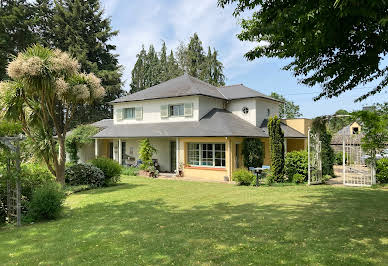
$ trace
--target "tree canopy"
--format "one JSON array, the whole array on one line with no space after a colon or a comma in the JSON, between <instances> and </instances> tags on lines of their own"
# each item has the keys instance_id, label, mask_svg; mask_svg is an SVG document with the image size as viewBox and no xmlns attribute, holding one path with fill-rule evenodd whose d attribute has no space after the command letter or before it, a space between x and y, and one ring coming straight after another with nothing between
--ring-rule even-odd
<instances>
[{"instance_id":1,"label":"tree canopy","mask_svg":"<svg viewBox=\"0 0 388 266\"><path fill-rule=\"evenodd\" d=\"M385 89L388 83L388 66L383 63L383 57L388 51L388 2L381 0L372 1L364 0L339 0L335 1L329 0L318 1L314 0L299 1L267 0L250 1L242 0L218 0L218 4L222 7L232 3L238 3L233 15L238 16L246 10L253 10L253 14L247 19L242 19L241 23L242 31L237 37L242 41L252 41L257 43L256 47L245 54L246 58L250 60L263 57L291 58L291 63L284 68L293 71L294 75L300 77L301 83L311 86L322 85L322 91L313 99L317 100L323 97L331 98L344 92L376 80L378 84L355 100L362 100Z\"/></svg>"},{"instance_id":2,"label":"tree canopy","mask_svg":"<svg viewBox=\"0 0 388 266\"><path fill-rule=\"evenodd\" d=\"M65 155L65 141L67 132L78 106L91 104L105 95L105 90L101 85L101 80L93 74L80 73L80 63L68 54L57 49L51 49L36 45L29 48L24 52L19 54L8 66L7 73L12 80L0 82L0 105L4 118L20 122L24 132L36 146L36 151L42 156L50 171L54 174L59 182L64 183ZM56 134L57 140L53 138ZM59 147L58 151L57 142Z\"/></svg>"},{"instance_id":3,"label":"tree canopy","mask_svg":"<svg viewBox=\"0 0 388 266\"><path fill-rule=\"evenodd\" d=\"M273 98L280 100L283 102L280 106L279 118L284 119L291 119L301 117L302 115L300 112L300 107L293 102L285 99L284 96L281 95L275 92L272 92L270 96Z\"/></svg>"},{"instance_id":4,"label":"tree canopy","mask_svg":"<svg viewBox=\"0 0 388 266\"><path fill-rule=\"evenodd\" d=\"M132 71L131 93L133 93L158 84L181 75L186 72L192 76L198 78L211 84L217 86L225 85L225 77L223 73L223 65L218 58L218 52L213 48L208 47L207 55L204 51L202 43L196 33L190 38L190 42L186 45L182 42L178 47L176 53L171 50L167 57L167 45L163 42L161 50L158 54L152 44L146 52L144 45L137 55L137 60Z\"/></svg>"},{"instance_id":5,"label":"tree canopy","mask_svg":"<svg viewBox=\"0 0 388 266\"><path fill-rule=\"evenodd\" d=\"M6 72L7 65L12 57L23 51L29 46L35 43L48 47L68 52L77 59L80 65L80 71L87 73L92 72L101 80L102 85L106 90L105 97L91 104L77 106L76 114L71 122L70 128L79 124L88 123L111 117L111 107L108 103L124 94L121 81L122 69L118 62L117 56L114 52L116 47L110 43L111 38L117 35L117 31L112 30L110 19L105 17L99 0L84 1L80 0L37 0L33 2L25 0L4 0L0 2L1 7L0 12L0 80L7 79Z\"/></svg>"}]
</instances>

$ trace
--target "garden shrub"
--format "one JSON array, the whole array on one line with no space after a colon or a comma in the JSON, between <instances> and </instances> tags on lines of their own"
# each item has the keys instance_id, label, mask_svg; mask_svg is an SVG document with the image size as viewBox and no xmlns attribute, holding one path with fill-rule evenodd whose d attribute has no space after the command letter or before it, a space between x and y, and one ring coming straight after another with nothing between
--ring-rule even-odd
<instances>
[{"instance_id":1,"label":"garden shrub","mask_svg":"<svg viewBox=\"0 0 388 266\"><path fill-rule=\"evenodd\" d=\"M294 181L293 178L295 174L299 174L299 175L303 176L304 180L306 181L308 177L308 152L306 151L291 151L293 152L288 152L285 157L285 173L288 178L289 182Z\"/></svg>"},{"instance_id":2,"label":"garden shrub","mask_svg":"<svg viewBox=\"0 0 388 266\"><path fill-rule=\"evenodd\" d=\"M69 167L65 169L65 180L66 184L73 186L80 185L88 185L92 187L100 187L105 185L105 177L103 172L98 168L92 165L88 164L76 164Z\"/></svg>"},{"instance_id":3,"label":"garden shrub","mask_svg":"<svg viewBox=\"0 0 388 266\"><path fill-rule=\"evenodd\" d=\"M140 169L150 172L152 172L154 169L154 164L152 158L153 154L156 153L156 148L153 147L150 142L148 138L141 140L139 146L139 157L142 162L141 166L140 164Z\"/></svg>"},{"instance_id":4,"label":"garden shrub","mask_svg":"<svg viewBox=\"0 0 388 266\"><path fill-rule=\"evenodd\" d=\"M245 138L242 143L242 154L245 167L262 167L264 160L264 145L259 139L251 138Z\"/></svg>"},{"instance_id":5,"label":"garden shrub","mask_svg":"<svg viewBox=\"0 0 388 266\"><path fill-rule=\"evenodd\" d=\"M379 183L388 183L388 158L383 158L377 161L376 170L376 181Z\"/></svg>"},{"instance_id":6,"label":"garden shrub","mask_svg":"<svg viewBox=\"0 0 388 266\"><path fill-rule=\"evenodd\" d=\"M65 198L65 194L60 185L53 181L48 182L34 190L32 194L32 198L28 204L28 208L27 219L33 221L37 221L54 219L58 217L63 209L63 205Z\"/></svg>"},{"instance_id":7,"label":"garden shrub","mask_svg":"<svg viewBox=\"0 0 388 266\"><path fill-rule=\"evenodd\" d=\"M22 196L28 201L31 197L34 190L39 187L47 183L55 180L55 178L46 167L39 164L29 163L21 165L21 186Z\"/></svg>"},{"instance_id":8,"label":"garden shrub","mask_svg":"<svg viewBox=\"0 0 388 266\"><path fill-rule=\"evenodd\" d=\"M250 185L255 179L255 175L250 171L246 169L238 169L234 171L232 175L233 180L239 183L239 185Z\"/></svg>"},{"instance_id":9,"label":"garden shrub","mask_svg":"<svg viewBox=\"0 0 388 266\"><path fill-rule=\"evenodd\" d=\"M271 171L275 182L284 182L284 165L285 161L284 156L284 134L280 126L281 122L279 118L276 116L269 119L268 126L269 140L270 144L271 162Z\"/></svg>"},{"instance_id":10,"label":"garden shrub","mask_svg":"<svg viewBox=\"0 0 388 266\"><path fill-rule=\"evenodd\" d=\"M104 173L105 179L105 185L108 185L113 183L117 183L120 179L121 171L122 171L122 167L118 162L108 158L103 157L99 157L91 161L92 165L93 165L98 168Z\"/></svg>"},{"instance_id":11,"label":"garden shrub","mask_svg":"<svg viewBox=\"0 0 388 266\"><path fill-rule=\"evenodd\" d=\"M343 153L341 152L336 152L335 155L335 164L338 165L342 165L343 163ZM345 159L346 161L346 156Z\"/></svg>"},{"instance_id":12,"label":"garden shrub","mask_svg":"<svg viewBox=\"0 0 388 266\"><path fill-rule=\"evenodd\" d=\"M136 167L132 167L132 166L130 167L123 167L122 170L122 174L124 175L133 176L137 176L139 171L140 170Z\"/></svg>"},{"instance_id":13,"label":"garden shrub","mask_svg":"<svg viewBox=\"0 0 388 266\"><path fill-rule=\"evenodd\" d=\"M305 176L301 174L297 173L295 173L292 177L292 181L295 183L304 183L305 181Z\"/></svg>"}]
</instances>

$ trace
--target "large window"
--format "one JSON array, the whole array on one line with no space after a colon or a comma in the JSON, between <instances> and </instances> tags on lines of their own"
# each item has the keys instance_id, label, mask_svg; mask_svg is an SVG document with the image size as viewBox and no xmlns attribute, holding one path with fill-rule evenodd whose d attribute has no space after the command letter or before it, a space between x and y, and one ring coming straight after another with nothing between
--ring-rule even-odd
<instances>
[{"instance_id":1,"label":"large window","mask_svg":"<svg viewBox=\"0 0 388 266\"><path fill-rule=\"evenodd\" d=\"M135 119L135 108L124 108L123 113L123 118L126 119Z\"/></svg>"},{"instance_id":2,"label":"large window","mask_svg":"<svg viewBox=\"0 0 388 266\"><path fill-rule=\"evenodd\" d=\"M208 143L201 143L203 144L195 143L188 143L188 165L198 166L221 167L225 167L225 144L219 143L214 144Z\"/></svg>"},{"instance_id":3,"label":"large window","mask_svg":"<svg viewBox=\"0 0 388 266\"><path fill-rule=\"evenodd\" d=\"M176 105L170 105L169 108L169 115L172 116L184 116L184 104L178 104Z\"/></svg>"}]
</instances>

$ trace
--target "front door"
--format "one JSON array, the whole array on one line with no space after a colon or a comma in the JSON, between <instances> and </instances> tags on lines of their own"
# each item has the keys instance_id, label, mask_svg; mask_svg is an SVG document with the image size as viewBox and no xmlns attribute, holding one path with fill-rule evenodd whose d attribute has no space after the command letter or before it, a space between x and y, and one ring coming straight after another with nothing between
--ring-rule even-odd
<instances>
[{"instance_id":1,"label":"front door","mask_svg":"<svg viewBox=\"0 0 388 266\"><path fill-rule=\"evenodd\" d=\"M171 172L175 172L176 168L176 142L170 142L170 150Z\"/></svg>"}]
</instances>

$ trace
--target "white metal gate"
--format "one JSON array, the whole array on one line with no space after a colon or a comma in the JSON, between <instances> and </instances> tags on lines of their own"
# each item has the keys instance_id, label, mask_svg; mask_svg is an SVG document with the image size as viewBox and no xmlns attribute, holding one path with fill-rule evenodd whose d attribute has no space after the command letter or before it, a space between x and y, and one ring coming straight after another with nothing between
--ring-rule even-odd
<instances>
[{"instance_id":1,"label":"white metal gate","mask_svg":"<svg viewBox=\"0 0 388 266\"><path fill-rule=\"evenodd\" d=\"M322 170L321 149L321 141L319 141L319 136L316 134L312 133L310 129L308 131L308 183L309 185L314 184L318 184L322 183Z\"/></svg>"},{"instance_id":2,"label":"white metal gate","mask_svg":"<svg viewBox=\"0 0 388 266\"><path fill-rule=\"evenodd\" d=\"M343 136L343 149L342 156L343 154L342 170L343 184L347 186L371 186L373 183L373 171L366 161L366 157L361 148L360 143L356 144L355 137L351 136Z\"/></svg>"}]
</instances>

